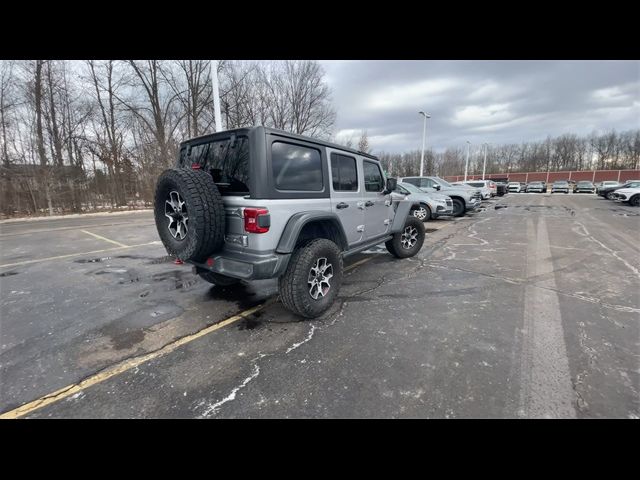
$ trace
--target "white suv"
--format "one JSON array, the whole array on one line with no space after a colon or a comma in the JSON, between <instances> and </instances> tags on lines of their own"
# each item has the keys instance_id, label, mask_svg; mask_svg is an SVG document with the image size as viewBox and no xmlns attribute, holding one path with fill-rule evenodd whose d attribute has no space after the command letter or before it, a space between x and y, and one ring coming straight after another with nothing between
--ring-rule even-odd
<instances>
[{"instance_id":1,"label":"white suv","mask_svg":"<svg viewBox=\"0 0 640 480\"><path fill-rule=\"evenodd\" d=\"M508 187L508 191L511 192L518 193L522 191L522 186L520 182L509 182Z\"/></svg>"}]
</instances>

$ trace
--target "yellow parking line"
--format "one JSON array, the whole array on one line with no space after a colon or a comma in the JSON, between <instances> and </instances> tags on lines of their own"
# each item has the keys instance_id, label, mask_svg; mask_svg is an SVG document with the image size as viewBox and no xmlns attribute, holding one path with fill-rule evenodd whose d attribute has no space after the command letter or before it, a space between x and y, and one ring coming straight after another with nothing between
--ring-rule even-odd
<instances>
[{"instance_id":1,"label":"yellow parking line","mask_svg":"<svg viewBox=\"0 0 640 480\"><path fill-rule=\"evenodd\" d=\"M0 414L0 419L15 419L26 415L104 381L138 366L151 360L165 355L186 344L244 318L249 315L263 308L266 303L244 311L223 321L192 334L178 339L151 353L123 361L76 384L69 385L45 396L4 413Z\"/></svg>"},{"instance_id":2,"label":"yellow parking line","mask_svg":"<svg viewBox=\"0 0 640 480\"><path fill-rule=\"evenodd\" d=\"M10 267L55 260L69 258L73 257L93 254L113 251L144 246L155 245L159 244L160 240L147 243L125 246L111 248L78 253L69 254L38 259L6 264L0 265L0 268L6 267Z\"/></svg>"},{"instance_id":3,"label":"yellow parking line","mask_svg":"<svg viewBox=\"0 0 640 480\"><path fill-rule=\"evenodd\" d=\"M128 246L124 244L104 237L88 231L86 230L81 230L82 232L92 236L96 238L110 243L115 244L121 247L128 247Z\"/></svg>"}]
</instances>

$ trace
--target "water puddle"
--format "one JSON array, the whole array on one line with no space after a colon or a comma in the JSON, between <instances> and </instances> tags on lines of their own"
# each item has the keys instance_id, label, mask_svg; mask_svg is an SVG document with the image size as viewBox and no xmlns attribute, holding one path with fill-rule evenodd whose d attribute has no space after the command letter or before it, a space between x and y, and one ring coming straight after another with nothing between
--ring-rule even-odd
<instances>
[{"instance_id":1,"label":"water puddle","mask_svg":"<svg viewBox=\"0 0 640 480\"><path fill-rule=\"evenodd\" d=\"M75 263L85 264L88 263L98 263L110 260L113 257L101 257L101 258L81 259L74 260Z\"/></svg>"}]
</instances>

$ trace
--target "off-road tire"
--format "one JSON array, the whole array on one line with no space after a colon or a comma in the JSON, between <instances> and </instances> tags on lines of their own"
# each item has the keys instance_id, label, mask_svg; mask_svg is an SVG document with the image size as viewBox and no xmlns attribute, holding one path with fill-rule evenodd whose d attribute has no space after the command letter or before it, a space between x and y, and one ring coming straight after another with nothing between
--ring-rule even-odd
<instances>
[{"instance_id":1,"label":"off-road tire","mask_svg":"<svg viewBox=\"0 0 640 480\"><path fill-rule=\"evenodd\" d=\"M214 284L218 286L229 286L238 284L242 280L232 277L231 277L214 272L207 271L198 273L199 277L210 283Z\"/></svg>"},{"instance_id":2,"label":"off-road tire","mask_svg":"<svg viewBox=\"0 0 640 480\"><path fill-rule=\"evenodd\" d=\"M211 176L204 171L179 168L173 168L163 171L158 180L155 195L154 209L156 226L161 240L168 253L184 261L190 260L203 261L214 252L222 248L224 240L225 224L225 213L221 195ZM184 203L188 217L186 237L179 239L175 238L169 229L169 220L165 213L166 203L170 196L171 192L177 192Z\"/></svg>"},{"instance_id":3,"label":"off-road tire","mask_svg":"<svg viewBox=\"0 0 640 480\"><path fill-rule=\"evenodd\" d=\"M402 231L395 233L392 239L386 242L385 245L388 251L397 258L407 258L416 255L420 250L424 242L426 233L423 223L418 219L412 216L408 216ZM408 248L403 245L403 234L408 235L412 228L417 230L415 238L416 242Z\"/></svg>"},{"instance_id":4,"label":"off-road tire","mask_svg":"<svg viewBox=\"0 0 640 480\"><path fill-rule=\"evenodd\" d=\"M453 216L457 217L461 217L465 215L466 210L465 205L463 201L457 198L453 198L452 200L453 204Z\"/></svg>"},{"instance_id":5,"label":"off-road tire","mask_svg":"<svg viewBox=\"0 0 640 480\"><path fill-rule=\"evenodd\" d=\"M290 259L286 271L279 279L279 288L280 300L286 308L296 314L306 318L316 318L329 309L336 299L340 289L343 273L343 261L340 248L333 242L327 239L315 239L296 249ZM318 259L326 258L326 263L332 265L332 276L330 280L330 288L326 295L314 300L310 291L309 280L312 269L317 265Z\"/></svg>"}]
</instances>

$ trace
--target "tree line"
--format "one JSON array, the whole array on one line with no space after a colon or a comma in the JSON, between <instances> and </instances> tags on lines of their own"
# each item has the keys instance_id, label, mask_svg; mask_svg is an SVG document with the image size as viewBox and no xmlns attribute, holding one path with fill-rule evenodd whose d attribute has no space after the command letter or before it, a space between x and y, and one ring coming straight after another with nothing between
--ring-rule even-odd
<instances>
[{"instance_id":1,"label":"tree line","mask_svg":"<svg viewBox=\"0 0 640 480\"><path fill-rule=\"evenodd\" d=\"M621 132L611 131L601 134L594 132L585 136L566 134L536 142L525 142L518 144L488 145L486 149L486 173L505 173L549 171L640 169L640 129ZM464 173L467 152L467 148L449 148L442 152L425 151L424 160L424 175L460 175ZM414 150L408 152L395 154L382 152L378 153L386 171L396 176L419 175L421 150ZM468 174L482 174L485 150L482 145L470 147Z\"/></svg>"},{"instance_id":2,"label":"tree line","mask_svg":"<svg viewBox=\"0 0 640 480\"><path fill-rule=\"evenodd\" d=\"M0 61L0 159L1 213L9 215L67 211L74 212L152 202L156 179L160 172L174 164L181 140L216 131L213 109L211 62L203 60L86 61L33 60L29 61ZM217 61L223 129L262 125L321 138L331 138L336 116L322 67L317 61Z\"/></svg>"},{"instance_id":3,"label":"tree line","mask_svg":"<svg viewBox=\"0 0 640 480\"><path fill-rule=\"evenodd\" d=\"M6 216L43 213L76 212L126 206L149 205L153 200L156 179L162 170L174 165L180 141L215 131L210 60L93 61L17 60L0 62L0 213ZM402 176L419 174L421 151L417 150L395 154L377 151L364 129L359 137L337 139L333 134L336 113L322 67L317 61L222 61L217 63L223 129L262 125L329 140L378 155L389 174ZM640 130L580 136L569 134L536 142L487 146L487 173L527 171L640 168ZM464 172L465 148L448 148L443 152L425 151L425 174L454 175ZM469 174L482 173L483 151L477 147L470 152Z\"/></svg>"}]
</instances>

